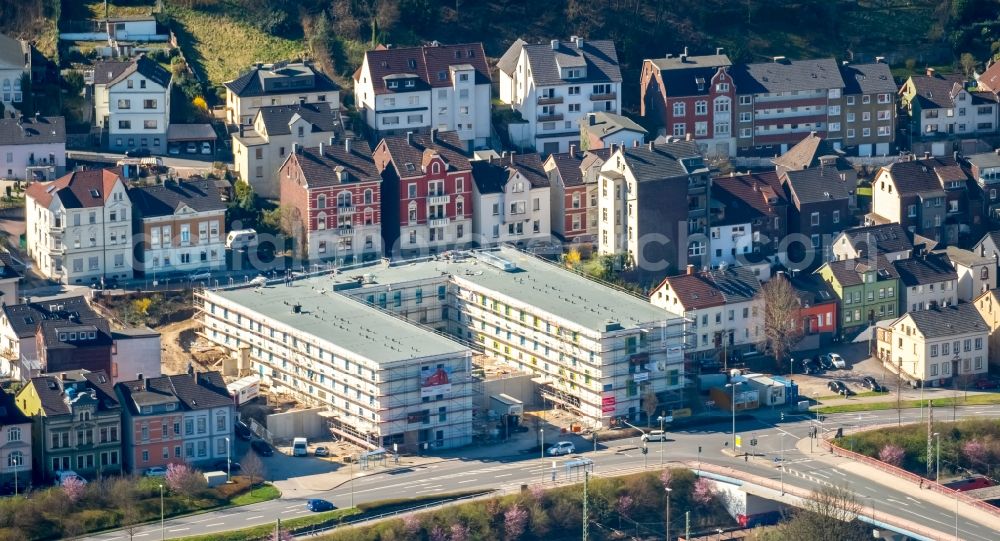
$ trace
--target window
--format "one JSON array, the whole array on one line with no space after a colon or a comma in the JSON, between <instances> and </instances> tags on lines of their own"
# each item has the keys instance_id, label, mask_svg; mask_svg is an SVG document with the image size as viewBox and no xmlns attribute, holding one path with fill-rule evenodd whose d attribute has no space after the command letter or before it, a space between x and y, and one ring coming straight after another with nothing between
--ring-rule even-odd
<instances>
[{"instance_id":1,"label":"window","mask_svg":"<svg viewBox=\"0 0 1000 541\"><path fill-rule=\"evenodd\" d=\"M838 224L840 221L840 214L839 210L834 210L832 213L832 219L834 224Z\"/></svg>"},{"instance_id":2,"label":"window","mask_svg":"<svg viewBox=\"0 0 1000 541\"><path fill-rule=\"evenodd\" d=\"M705 243L701 241L694 241L689 244L688 252L690 256L700 256L705 254L706 248Z\"/></svg>"},{"instance_id":3,"label":"window","mask_svg":"<svg viewBox=\"0 0 1000 541\"><path fill-rule=\"evenodd\" d=\"M695 122L695 135L700 137L707 136L707 127L708 123L703 121L699 122Z\"/></svg>"},{"instance_id":4,"label":"window","mask_svg":"<svg viewBox=\"0 0 1000 541\"><path fill-rule=\"evenodd\" d=\"M716 92L725 93L725 92L729 92L730 87L728 83L720 83L716 84Z\"/></svg>"},{"instance_id":5,"label":"window","mask_svg":"<svg viewBox=\"0 0 1000 541\"><path fill-rule=\"evenodd\" d=\"M714 102L714 113L726 113L730 112L731 107L731 103L730 99L726 98L717 98Z\"/></svg>"},{"instance_id":6,"label":"window","mask_svg":"<svg viewBox=\"0 0 1000 541\"><path fill-rule=\"evenodd\" d=\"M891 119L891 111L889 110L881 110L877 112L877 119L880 121L887 121Z\"/></svg>"},{"instance_id":7,"label":"window","mask_svg":"<svg viewBox=\"0 0 1000 541\"><path fill-rule=\"evenodd\" d=\"M118 102L118 109L130 109L130 100L126 99L119 99Z\"/></svg>"},{"instance_id":8,"label":"window","mask_svg":"<svg viewBox=\"0 0 1000 541\"><path fill-rule=\"evenodd\" d=\"M119 129L131 129L131 121L127 120L119 120L118 125Z\"/></svg>"},{"instance_id":9,"label":"window","mask_svg":"<svg viewBox=\"0 0 1000 541\"><path fill-rule=\"evenodd\" d=\"M21 441L21 431L20 427L13 426L15 427L9 427L7 437L8 441Z\"/></svg>"},{"instance_id":10,"label":"window","mask_svg":"<svg viewBox=\"0 0 1000 541\"><path fill-rule=\"evenodd\" d=\"M740 95L739 98L739 104L742 105L750 105L752 102L752 96L748 95Z\"/></svg>"},{"instance_id":11,"label":"window","mask_svg":"<svg viewBox=\"0 0 1000 541\"><path fill-rule=\"evenodd\" d=\"M685 108L685 103L681 102L675 102L673 105L673 116L685 116L686 113Z\"/></svg>"},{"instance_id":12,"label":"window","mask_svg":"<svg viewBox=\"0 0 1000 541\"><path fill-rule=\"evenodd\" d=\"M743 111L745 112L740 112L740 121L741 123L750 122L752 121L752 113L748 111Z\"/></svg>"},{"instance_id":13,"label":"window","mask_svg":"<svg viewBox=\"0 0 1000 541\"><path fill-rule=\"evenodd\" d=\"M415 183L411 183L409 184L408 185L408 198L413 199L417 197L417 186Z\"/></svg>"},{"instance_id":14,"label":"window","mask_svg":"<svg viewBox=\"0 0 1000 541\"><path fill-rule=\"evenodd\" d=\"M813 226L818 226L820 223L820 214L817 212L813 212L810 216L810 224Z\"/></svg>"},{"instance_id":15,"label":"window","mask_svg":"<svg viewBox=\"0 0 1000 541\"><path fill-rule=\"evenodd\" d=\"M707 115L707 101L697 101L695 104L695 115Z\"/></svg>"},{"instance_id":16,"label":"window","mask_svg":"<svg viewBox=\"0 0 1000 541\"><path fill-rule=\"evenodd\" d=\"M156 109L157 105L157 101L154 99L147 99L143 101L143 105L144 109Z\"/></svg>"},{"instance_id":17,"label":"window","mask_svg":"<svg viewBox=\"0 0 1000 541\"><path fill-rule=\"evenodd\" d=\"M674 136L683 137L686 131L686 125L683 123L674 123L672 132Z\"/></svg>"}]
</instances>

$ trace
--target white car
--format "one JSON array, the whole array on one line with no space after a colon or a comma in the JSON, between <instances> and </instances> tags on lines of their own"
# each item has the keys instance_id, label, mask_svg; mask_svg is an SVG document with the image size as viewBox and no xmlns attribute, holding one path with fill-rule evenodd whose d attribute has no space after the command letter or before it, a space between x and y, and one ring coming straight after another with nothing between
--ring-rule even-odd
<instances>
[{"instance_id":1,"label":"white car","mask_svg":"<svg viewBox=\"0 0 1000 541\"><path fill-rule=\"evenodd\" d=\"M146 469L143 473L144 476L149 477L165 477L167 472L166 468L162 466L157 466Z\"/></svg>"},{"instance_id":2,"label":"white car","mask_svg":"<svg viewBox=\"0 0 1000 541\"><path fill-rule=\"evenodd\" d=\"M574 454L576 452L575 447L571 442L563 441L555 444L550 447L546 450L546 454L550 456L554 456Z\"/></svg>"},{"instance_id":3,"label":"white car","mask_svg":"<svg viewBox=\"0 0 1000 541\"><path fill-rule=\"evenodd\" d=\"M835 353L830 353L829 356L832 363L834 367L838 369L843 369L847 367L846 362L839 354Z\"/></svg>"},{"instance_id":4,"label":"white car","mask_svg":"<svg viewBox=\"0 0 1000 541\"><path fill-rule=\"evenodd\" d=\"M641 440L645 442L650 441L655 441L662 442L667 440L667 435L665 431L661 430L651 430L651 431L642 435Z\"/></svg>"},{"instance_id":5,"label":"white car","mask_svg":"<svg viewBox=\"0 0 1000 541\"><path fill-rule=\"evenodd\" d=\"M212 152L211 144L208 142L203 142L201 146L201 154L206 155L210 155Z\"/></svg>"},{"instance_id":6,"label":"white car","mask_svg":"<svg viewBox=\"0 0 1000 541\"><path fill-rule=\"evenodd\" d=\"M265 286L267 282L267 278L261 275L256 277L249 281L249 284L255 286L260 287Z\"/></svg>"},{"instance_id":7,"label":"white car","mask_svg":"<svg viewBox=\"0 0 1000 541\"><path fill-rule=\"evenodd\" d=\"M191 281L196 281L207 280L211 279L211 272L207 270L199 270L189 276Z\"/></svg>"}]
</instances>

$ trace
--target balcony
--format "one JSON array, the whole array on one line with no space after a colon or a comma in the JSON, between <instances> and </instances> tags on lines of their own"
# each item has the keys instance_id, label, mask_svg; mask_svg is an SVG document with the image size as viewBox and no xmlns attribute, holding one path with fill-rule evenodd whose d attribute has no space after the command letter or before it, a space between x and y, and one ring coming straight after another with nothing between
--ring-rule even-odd
<instances>
[{"instance_id":1,"label":"balcony","mask_svg":"<svg viewBox=\"0 0 1000 541\"><path fill-rule=\"evenodd\" d=\"M550 97L540 97L537 101L537 105L541 106L544 105L548 105L563 104L564 98L560 96L552 96Z\"/></svg>"},{"instance_id":2,"label":"balcony","mask_svg":"<svg viewBox=\"0 0 1000 541\"><path fill-rule=\"evenodd\" d=\"M448 204L450 201L450 195L444 194L446 195L429 195L428 200L427 198L427 203L431 205L444 204Z\"/></svg>"},{"instance_id":3,"label":"balcony","mask_svg":"<svg viewBox=\"0 0 1000 541\"><path fill-rule=\"evenodd\" d=\"M559 113L544 115L538 115L537 119L539 123L540 122L548 122L559 121L563 120L563 115Z\"/></svg>"},{"instance_id":4,"label":"balcony","mask_svg":"<svg viewBox=\"0 0 1000 541\"><path fill-rule=\"evenodd\" d=\"M592 101L600 101L615 100L617 96L616 92L611 92L607 93L591 94L589 99Z\"/></svg>"},{"instance_id":5,"label":"balcony","mask_svg":"<svg viewBox=\"0 0 1000 541\"><path fill-rule=\"evenodd\" d=\"M450 222L450 218L446 217L441 218L430 218L428 221L428 226L434 227L447 226Z\"/></svg>"},{"instance_id":6,"label":"balcony","mask_svg":"<svg viewBox=\"0 0 1000 541\"><path fill-rule=\"evenodd\" d=\"M338 215L354 214L358 210L353 206L337 206L336 209Z\"/></svg>"},{"instance_id":7,"label":"balcony","mask_svg":"<svg viewBox=\"0 0 1000 541\"><path fill-rule=\"evenodd\" d=\"M338 227L334 230L338 236L353 236L355 232L354 227Z\"/></svg>"}]
</instances>

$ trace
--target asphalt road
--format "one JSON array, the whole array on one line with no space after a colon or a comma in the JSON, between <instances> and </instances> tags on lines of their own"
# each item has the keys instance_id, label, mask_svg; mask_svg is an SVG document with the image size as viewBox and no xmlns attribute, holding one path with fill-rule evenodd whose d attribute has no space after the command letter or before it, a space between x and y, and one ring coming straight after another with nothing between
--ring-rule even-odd
<instances>
[{"instance_id":1,"label":"asphalt road","mask_svg":"<svg viewBox=\"0 0 1000 541\"><path fill-rule=\"evenodd\" d=\"M729 422L682 431L669 431L672 441L649 444L649 454L642 456L637 439L620 440L601 445L595 454L591 448L577 446L582 455L594 460L596 470L602 474L646 468L659 469L661 458L666 464L673 460L695 460L737 468L752 474L777 480L781 477L787 485L813 490L832 484L848 487L866 507L873 504L882 512L896 511L900 517L953 536L956 509L942 507L911 497L905 484L893 489L861 476L832 467L794 448L796 441L807 436L815 421L806 415L786 416L786 421L772 424L765 412L759 420L737 423L737 431L747 442L752 436L758 440L757 452L765 455L749 462L723 455L721 451L731 439ZM518 455L476 460L456 458L420 467L357 478L332 490L310 496L331 500L337 507L348 507L355 503L477 489L516 489L522 484L551 483L552 458ZM280 500L167 520L162 532L165 539L230 530L308 514L304 497ZM830 415L822 422L822 430L896 422L896 410ZM996 539L996 524L981 524L959 516L960 539L971 541L992 541ZM1000 417L1000 405L959 408L958 417ZM143 527L133 539L156 540L161 534L160 524ZM103 541L128 540L123 532L108 532L84 538ZM903 410L903 421L917 421L920 415L919 410ZM786 469L783 475L774 465L773 459L783 453ZM940 420L950 420L950 410L938 409L935 416ZM558 481L568 481L561 466L557 470Z\"/></svg>"}]
</instances>

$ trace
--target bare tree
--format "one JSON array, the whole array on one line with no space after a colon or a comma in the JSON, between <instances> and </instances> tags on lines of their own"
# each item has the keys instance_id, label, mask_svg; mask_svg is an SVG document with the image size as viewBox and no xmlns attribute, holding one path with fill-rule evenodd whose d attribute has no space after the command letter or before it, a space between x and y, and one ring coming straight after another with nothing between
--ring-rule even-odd
<instances>
[{"instance_id":1,"label":"bare tree","mask_svg":"<svg viewBox=\"0 0 1000 541\"><path fill-rule=\"evenodd\" d=\"M793 345L798 341L802 334L802 330L798 320L798 315L800 308L800 299L788 279L779 275L765 284L760 290L757 297L763 302L764 319L763 324L764 339L762 343L763 349L774 356L776 365L779 369L784 366L784 359Z\"/></svg>"},{"instance_id":2,"label":"bare tree","mask_svg":"<svg viewBox=\"0 0 1000 541\"><path fill-rule=\"evenodd\" d=\"M652 385L646 385L645 389L642 396L642 409L647 418L647 426L651 426L653 416L657 410L658 406L658 399L653 389Z\"/></svg>"},{"instance_id":3,"label":"bare tree","mask_svg":"<svg viewBox=\"0 0 1000 541\"><path fill-rule=\"evenodd\" d=\"M137 506L133 502L121 508L122 513L121 528L129 537L130 541L134 539L134 538L141 528L141 514Z\"/></svg>"},{"instance_id":4,"label":"bare tree","mask_svg":"<svg viewBox=\"0 0 1000 541\"><path fill-rule=\"evenodd\" d=\"M241 473L249 478L250 484L251 494L253 493L254 485L263 480L266 473L266 469L264 463L255 452L249 450L243 457L241 461Z\"/></svg>"},{"instance_id":5,"label":"bare tree","mask_svg":"<svg viewBox=\"0 0 1000 541\"><path fill-rule=\"evenodd\" d=\"M794 511L791 519L778 526L775 539L792 541L806 539L818 541L835 541L870 538L867 526L855 518L864 511L855 494L843 487L829 487L813 492L811 497L805 502L802 508Z\"/></svg>"}]
</instances>

